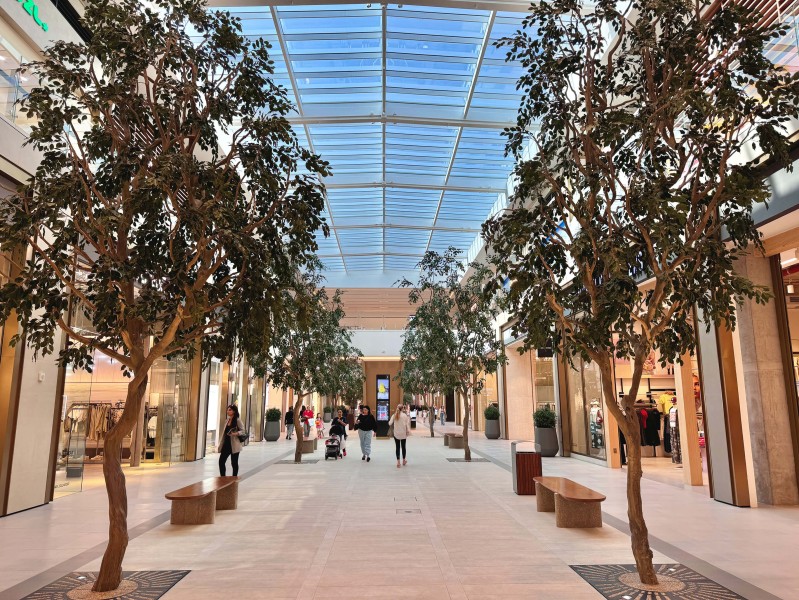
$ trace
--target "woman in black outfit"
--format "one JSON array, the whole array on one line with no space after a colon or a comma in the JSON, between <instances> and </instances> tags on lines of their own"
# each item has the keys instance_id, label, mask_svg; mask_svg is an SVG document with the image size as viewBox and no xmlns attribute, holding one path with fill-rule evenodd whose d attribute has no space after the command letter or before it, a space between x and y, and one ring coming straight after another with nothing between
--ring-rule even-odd
<instances>
[{"instance_id":1,"label":"woman in black outfit","mask_svg":"<svg viewBox=\"0 0 799 600\"><path fill-rule=\"evenodd\" d=\"M376 421L368 406L361 405L361 414L356 418L355 427L359 432L360 444L362 452L362 460L370 461L372 437L376 435L375 431L376 427Z\"/></svg>"},{"instance_id":2,"label":"woman in black outfit","mask_svg":"<svg viewBox=\"0 0 799 600\"><path fill-rule=\"evenodd\" d=\"M331 422L330 435L337 435L340 439L340 447L342 456L346 457L346 422L344 418L342 410L338 410L336 415Z\"/></svg>"},{"instance_id":3,"label":"woman in black outfit","mask_svg":"<svg viewBox=\"0 0 799 600\"><path fill-rule=\"evenodd\" d=\"M289 407L285 414L286 435L286 439L288 440L292 439L292 436L294 428L294 412L293 407Z\"/></svg>"},{"instance_id":4,"label":"woman in black outfit","mask_svg":"<svg viewBox=\"0 0 799 600\"><path fill-rule=\"evenodd\" d=\"M233 470L233 476L237 476L239 469L238 461L239 455L242 449L242 444L239 435L244 433L244 426L239 416L239 412L236 405L229 405L226 412L227 416L223 438L218 449L220 453L219 464L220 476L226 476L226 466L227 458L231 456L231 462Z\"/></svg>"}]
</instances>

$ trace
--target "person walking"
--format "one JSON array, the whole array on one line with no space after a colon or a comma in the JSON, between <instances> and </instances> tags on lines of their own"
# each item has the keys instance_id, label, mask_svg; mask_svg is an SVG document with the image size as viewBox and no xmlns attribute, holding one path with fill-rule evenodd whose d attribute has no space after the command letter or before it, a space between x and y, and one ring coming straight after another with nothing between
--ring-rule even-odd
<instances>
[{"instance_id":1,"label":"person walking","mask_svg":"<svg viewBox=\"0 0 799 600\"><path fill-rule=\"evenodd\" d=\"M407 465L406 454L406 441L411 433L411 420L407 413L403 410L403 405L399 404L388 425L393 428L393 436L395 444L397 463L397 468L401 468L400 459L400 453L402 456L402 465Z\"/></svg>"},{"instance_id":2,"label":"person walking","mask_svg":"<svg viewBox=\"0 0 799 600\"><path fill-rule=\"evenodd\" d=\"M294 412L293 407L289 407L285 414L286 436L286 440L291 440L293 433L295 425L294 424Z\"/></svg>"},{"instance_id":3,"label":"person walking","mask_svg":"<svg viewBox=\"0 0 799 600\"><path fill-rule=\"evenodd\" d=\"M361 414L356 418L355 427L358 431L362 453L362 460L370 461L372 439L375 435L376 423L374 416L371 413L371 408L363 404L361 407Z\"/></svg>"},{"instance_id":4,"label":"person walking","mask_svg":"<svg viewBox=\"0 0 799 600\"><path fill-rule=\"evenodd\" d=\"M223 438L218 450L220 453L219 464L220 476L226 476L226 464L228 457L230 457L233 471L233 476L237 476L239 469L238 459L242 448L242 442L238 436L244 434L244 426L240 418L237 405L229 405L226 410L227 416Z\"/></svg>"},{"instance_id":5,"label":"person walking","mask_svg":"<svg viewBox=\"0 0 799 600\"><path fill-rule=\"evenodd\" d=\"M440 417L441 425L444 426L446 417L446 412L443 406L442 406L440 410Z\"/></svg>"},{"instance_id":6,"label":"person walking","mask_svg":"<svg viewBox=\"0 0 799 600\"><path fill-rule=\"evenodd\" d=\"M338 410L337 415L333 418L329 432L331 436L336 434L340 439L340 449L343 457L346 457L346 428L347 424L342 410Z\"/></svg>"},{"instance_id":7,"label":"person walking","mask_svg":"<svg viewBox=\"0 0 799 600\"><path fill-rule=\"evenodd\" d=\"M310 438L312 427L312 423L314 419L314 411L309 407L303 410L303 414L304 420L303 420L305 431L305 437Z\"/></svg>"}]
</instances>

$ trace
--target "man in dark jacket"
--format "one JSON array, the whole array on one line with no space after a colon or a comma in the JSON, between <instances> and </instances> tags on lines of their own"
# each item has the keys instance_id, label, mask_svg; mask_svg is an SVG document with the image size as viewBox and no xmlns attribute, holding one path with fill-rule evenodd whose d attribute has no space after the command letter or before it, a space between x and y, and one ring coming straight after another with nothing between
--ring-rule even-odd
<instances>
[{"instance_id":1,"label":"man in dark jacket","mask_svg":"<svg viewBox=\"0 0 799 600\"><path fill-rule=\"evenodd\" d=\"M285 414L286 435L286 439L288 440L292 439L292 436L294 428L294 414L293 407L289 407Z\"/></svg>"}]
</instances>

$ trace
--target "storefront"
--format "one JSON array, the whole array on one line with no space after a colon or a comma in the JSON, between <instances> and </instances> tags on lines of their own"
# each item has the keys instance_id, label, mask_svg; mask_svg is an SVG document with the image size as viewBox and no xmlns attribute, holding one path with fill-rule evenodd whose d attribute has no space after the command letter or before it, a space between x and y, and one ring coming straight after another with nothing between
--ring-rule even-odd
<instances>
[{"instance_id":1,"label":"storefront","mask_svg":"<svg viewBox=\"0 0 799 600\"><path fill-rule=\"evenodd\" d=\"M85 479L102 478L102 465L105 457L104 440L106 434L119 420L125 408L127 389L130 379L124 376L119 364L98 351L94 351L92 372L67 367L64 374L54 485L54 498L82 490ZM162 358L155 361L150 371L144 404L137 427L123 440L121 455L123 466L135 466L148 463L167 465L188 460L191 422L193 363L179 358L169 360ZM90 330L89 322L79 322L74 325L84 330Z\"/></svg>"},{"instance_id":2,"label":"storefront","mask_svg":"<svg viewBox=\"0 0 799 600\"><path fill-rule=\"evenodd\" d=\"M556 389L558 363L553 358L552 349L544 348L535 350L519 351L523 345L523 340L513 337L509 326L502 329L502 336L507 362L501 369L501 389L503 393L501 410L505 439L534 439L533 413L538 409L548 407L560 416L560 404Z\"/></svg>"}]
</instances>

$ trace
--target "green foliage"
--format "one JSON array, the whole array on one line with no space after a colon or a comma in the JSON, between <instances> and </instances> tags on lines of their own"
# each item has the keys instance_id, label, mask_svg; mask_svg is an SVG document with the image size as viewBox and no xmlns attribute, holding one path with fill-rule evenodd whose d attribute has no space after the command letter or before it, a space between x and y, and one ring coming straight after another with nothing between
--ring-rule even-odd
<instances>
[{"instance_id":1,"label":"green foliage","mask_svg":"<svg viewBox=\"0 0 799 600\"><path fill-rule=\"evenodd\" d=\"M242 35L240 22L224 12L209 12L202 0L106 1L92 0L86 3L85 24L94 35L88 44L59 41L44 52L44 59L27 67L39 83L22 102L20 110L35 121L28 143L44 156L32 180L17 196L0 199L0 247L33 249L31 259L14 265L20 272L0 289L0 322L16 312L28 344L38 353L52 353L55 330L61 327L71 340L59 353L59 364L91 369L94 349L116 360L125 372L146 372L159 355L192 355L203 341L210 355L225 357L268 343L272 321L282 308L277 300L297 270L304 268L316 247L314 232L325 228L321 215L325 200L320 178L328 173L327 164L301 147L286 118L292 108L287 92L273 81L274 69L267 41Z\"/></svg>"},{"instance_id":2,"label":"green foliage","mask_svg":"<svg viewBox=\"0 0 799 600\"><path fill-rule=\"evenodd\" d=\"M341 292L337 290L332 297L328 296L321 277L318 263L312 263L311 267L296 276L296 283L293 288L284 290L281 295L282 318L274 320L271 344L263 346L249 357L257 375L267 376L276 388L296 390L299 403L302 396L315 392L330 393L330 373L333 369L332 365L342 357L341 353L350 350L351 333L339 325L344 313L341 303Z\"/></svg>"},{"instance_id":3,"label":"green foliage","mask_svg":"<svg viewBox=\"0 0 799 600\"><path fill-rule=\"evenodd\" d=\"M420 263L420 279L415 284L406 279L400 282L400 286L410 288L409 301L419 306L406 327L401 352L403 366L398 377L404 391L410 393L441 392L455 389L465 394L481 392L485 383L485 374L494 373L506 359L501 345L496 339L493 324L497 311L489 296L482 292L490 273L484 265L471 264L471 274L464 278L465 266L458 256L458 251L451 247L444 254L428 251Z\"/></svg>"},{"instance_id":4,"label":"green foliage","mask_svg":"<svg viewBox=\"0 0 799 600\"><path fill-rule=\"evenodd\" d=\"M484 415L486 420L498 420L500 417L500 413L497 407L493 405L490 405L484 409Z\"/></svg>"},{"instance_id":5,"label":"green foliage","mask_svg":"<svg viewBox=\"0 0 799 600\"><path fill-rule=\"evenodd\" d=\"M789 146L787 122L799 112L799 77L773 65L764 54L764 45L775 33L758 25L760 16L733 2L713 12L700 16L706 5L682 0L638 0L622 15L611 0L601 0L589 9L576 0L534 3L521 31L502 42L526 70L519 83L524 93L517 126L508 130L509 150L519 159L514 173L519 180L508 210L487 221L483 229L498 275L493 287L499 289L507 277L511 283L505 307L516 322L513 330L530 350L550 343L570 360L576 356L597 362L611 387L610 361L615 357L633 360L634 384L621 404L628 415L637 392L643 361L656 349L665 363L694 350L696 342L692 314L695 306L707 324L734 326L736 304L748 299L764 302L769 293L734 270L734 260L761 244L751 216L752 206L769 198L769 188L755 164L764 156L779 164L785 163ZM605 387L610 407L621 420L622 413ZM522 157L528 144L538 150L531 159Z\"/></svg>"},{"instance_id":6,"label":"green foliage","mask_svg":"<svg viewBox=\"0 0 799 600\"><path fill-rule=\"evenodd\" d=\"M323 408L323 412L328 414L332 413L332 407L328 406L326 406Z\"/></svg>"},{"instance_id":7,"label":"green foliage","mask_svg":"<svg viewBox=\"0 0 799 600\"><path fill-rule=\"evenodd\" d=\"M536 410L533 415L533 419L535 427L542 428L553 428L556 426L557 416L555 412L546 406ZM498 417L498 410L497 412L497 419Z\"/></svg>"},{"instance_id":8,"label":"green foliage","mask_svg":"<svg viewBox=\"0 0 799 600\"><path fill-rule=\"evenodd\" d=\"M266 422L279 422L281 418L281 410L274 407L267 409L266 414Z\"/></svg>"}]
</instances>

